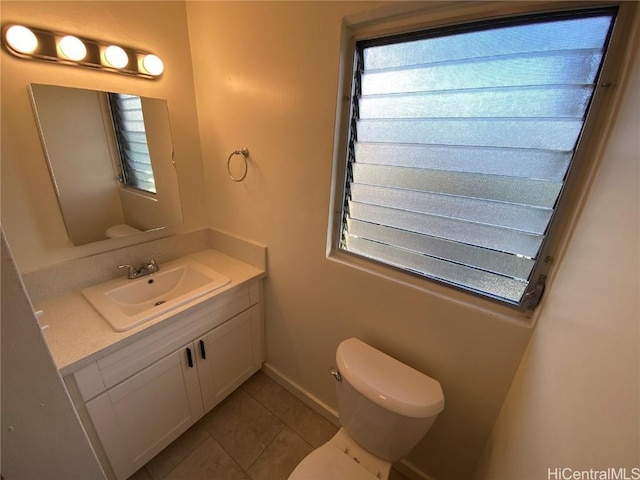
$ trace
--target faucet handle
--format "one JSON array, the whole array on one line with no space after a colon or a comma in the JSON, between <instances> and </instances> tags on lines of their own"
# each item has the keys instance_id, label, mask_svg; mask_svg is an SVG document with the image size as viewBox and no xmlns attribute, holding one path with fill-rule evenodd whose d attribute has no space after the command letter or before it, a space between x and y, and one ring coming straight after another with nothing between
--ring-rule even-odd
<instances>
[{"instance_id":1,"label":"faucet handle","mask_svg":"<svg viewBox=\"0 0 640 480\"><path fill-rule=\"evenodd\" d=\"M161 252L159 253L158 253L150 259L149 263L155 263L157 259L165 255Z\"/></svg>"},{"instance_id":2,"label":"faucet handle","mask_svg":"<svg viewBox=\"0 0 640 480\"><path fill-rule=\"evenodd\" d=\"M136 278L139 272L133 265L128 264L124 264L122 265L118 265L119 270L120 269L124 268L128 268L128 271L127 276L129 279Z\"/></svg>"},{"instance_id":3,"label":"faucet handle","mask_svg":"<svg viewBox=\"0 0 640 480\"><path fill-rule=\"evenodd\" d=\"M154 272L159 270L159 267L156 261L158 258L164 255L164 253L158 253L158 254L151 258L147 263L147 269Z\"/></svg>"}]
</instances>

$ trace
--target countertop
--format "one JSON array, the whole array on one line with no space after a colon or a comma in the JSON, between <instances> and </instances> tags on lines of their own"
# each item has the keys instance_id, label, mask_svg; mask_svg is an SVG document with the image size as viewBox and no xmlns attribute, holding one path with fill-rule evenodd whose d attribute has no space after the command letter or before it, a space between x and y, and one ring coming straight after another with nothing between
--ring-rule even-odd
<instances>
[{"instance_id":1,"label":"countertop","mask_svg":"<svg viewBox=\"0 0 640 480\"><path fill-rule=\"evenodd\" d=\"M205 300L215 297L246 283L267 276L265 271L214 250L205 250L186 256L230 278L230 283L214 291L130 330L123 332L116 332L93 308L84 298L80 291L43 301L33 306L35 310L44 312L39 319L47 343L56 366L63 376L70 374L92 362L161 328L166 321Z\"/></svg>"}]
</instances>

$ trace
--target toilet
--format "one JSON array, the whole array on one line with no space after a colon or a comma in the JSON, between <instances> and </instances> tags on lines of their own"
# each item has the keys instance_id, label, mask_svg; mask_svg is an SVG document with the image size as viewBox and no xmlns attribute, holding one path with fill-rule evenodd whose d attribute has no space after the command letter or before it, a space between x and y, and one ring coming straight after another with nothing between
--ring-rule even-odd
<instances>
[{"instance_id":1,"label":"toilet","mask_svg":"<svg viewBox=\"0 0 640 480\"><path fill-rule=\"evenodd\" d=\"M444 396L439 382L404 364L355 338L351 338L340 343L336 353L337 371L331 372L337 379L336 389L340 422L342 427L332 439L306 456L289 476L289 480L316 480L320 479L345 480L387 480L392 463L406 456L430 428L437 416L444 408Z\"/></svg>"}]
</instances>

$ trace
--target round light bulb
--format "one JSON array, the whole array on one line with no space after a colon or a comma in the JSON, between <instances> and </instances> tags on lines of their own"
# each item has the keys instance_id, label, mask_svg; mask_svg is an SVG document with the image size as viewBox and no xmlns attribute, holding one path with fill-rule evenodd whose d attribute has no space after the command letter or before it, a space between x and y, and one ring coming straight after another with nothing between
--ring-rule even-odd
<instances>
[{"instance_id":1,"label":"round light bulb","mask_svg":"<svg viewBox=\"0 0 640 480\"><path fill-rule=\"evenodd\" d=\"M59 48L64 57L75 61L79 61L85 58L87 51L86 47L82 41L76 37L69 35L62 38L59 43Z\"/></svg>"},{"instance_id":2,"label":"round light bulb","mask_svg":"<svg viewBox=\"0 0 640 480\"><path fill-rule=\"evenodd\" d=\"M158 76L162 74L164 70L164 66L162 60L158 56L151 54L144 56L142 63L144 70L151 75Z\"/></svg>"},{"instance_id":3,"label":"round light bulb","mask_svg":"<svg viewBox=\"0 0 640 480\"><path fill-rule=\"evenodd\" d=\"M113 67L118 69L123 68L128 65L129 59L127 53L119 46L112 45L107 47L104 53L105 59L108 64Z\"/></svg>"},{"instance_id":4,"label":"round light bulb","mask_svg":"<svg viewBox=\"0 0 640 480\"><path fill-rule=\"evenodd\" d=\"M17 25L13 25L6 30L5 37L7 42L12 49L20 53L27 54L33 53L38 46L38 40L34 33L29 29L23 26Z\"/></svg>"}]
</instances>

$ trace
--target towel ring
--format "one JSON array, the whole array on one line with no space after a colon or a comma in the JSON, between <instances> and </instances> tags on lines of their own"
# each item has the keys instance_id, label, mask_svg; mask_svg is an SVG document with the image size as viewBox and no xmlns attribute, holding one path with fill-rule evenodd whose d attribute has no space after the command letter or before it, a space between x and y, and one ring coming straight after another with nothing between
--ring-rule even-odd
<instances>
[{"instance_id":1,"label":"towel ring","mask_svg":"<svg viewBox=\"0 0 640 480\"><path fill-rule=\"evenodd\" d=\"M234 182L240 182L244 180L248 172L248 168L247 159L249 155L249 150L245 147L240 150L236 150L231 153L228 158L227 163L227 170L230 177ZM241 177L237 178L232 175L230 168L230 164L232 159L235 155L241 155L244 161L244 172Z\"/></svg>"}]
</instances>

